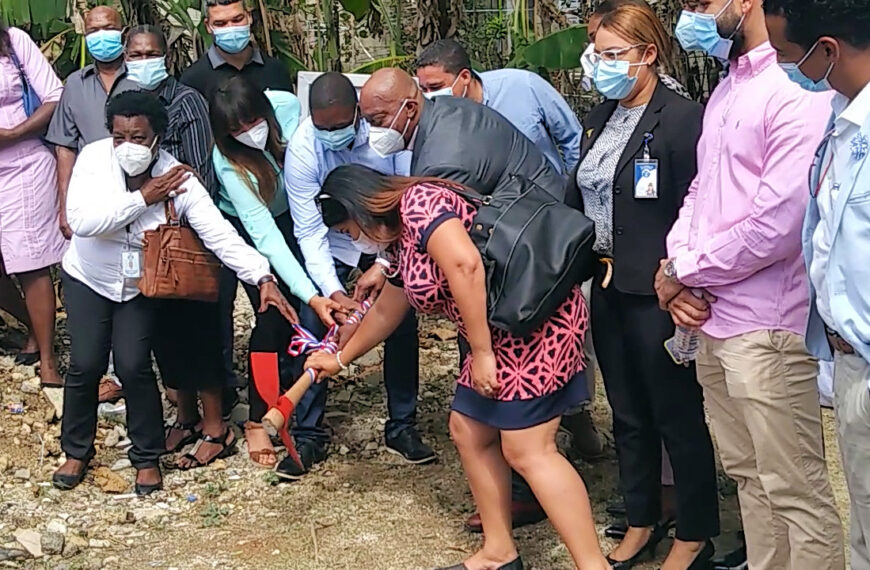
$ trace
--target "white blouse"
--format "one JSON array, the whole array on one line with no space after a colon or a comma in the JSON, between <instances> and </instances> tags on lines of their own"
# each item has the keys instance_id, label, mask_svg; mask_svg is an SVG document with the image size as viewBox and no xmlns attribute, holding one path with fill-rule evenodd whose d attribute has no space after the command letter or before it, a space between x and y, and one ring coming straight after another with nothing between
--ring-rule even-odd
<instances>
[{"instance_id":1,"label":"white blouse","mask_svg":"<svg viewBox=\"0 0 870 570\"><path fill-rule=\"evenodd\" d=\"M163 202L147 206L140 191L131 192L127 189L125 176L115 156L113 140L108 138L91 143L81 150L75 164L67 195L67 218L74 235L62 262L63 269L72 277L90 287L94 292L115 302L126 302L139 294L138 279L124 278L121 264L123 251L142 252L144 232L166 223L165 206ZM244 282L254 285L271 271L268 261L244 242L229 222L225 220L197 178L193 175L181 186L187 191L174 199L178 216L185 219L207 247ZM175 158L161 150L152 171L153 176L163 175L179 163Z\"/></svg>"}]
</instances>

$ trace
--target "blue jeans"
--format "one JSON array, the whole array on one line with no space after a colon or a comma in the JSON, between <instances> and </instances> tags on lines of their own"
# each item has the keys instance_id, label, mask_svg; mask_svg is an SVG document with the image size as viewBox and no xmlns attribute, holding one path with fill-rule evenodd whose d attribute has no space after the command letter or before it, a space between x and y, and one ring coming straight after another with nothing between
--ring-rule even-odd
<instances>
[{"instance_id":1,"label":"blue jeans","mask_svg":"<svg viewBox=\"0 0 870 570\"><path fill-rule=\"evenodd\" d=\"M396 438L404 429L415 425L417 398L419 382L419 353L416 312L411 309L400 325L385 342L384 375L389 418L385 426L385 434L388 439ZM314 441L322 445L329 443L329 435L322 425L327 398L329 379L310 387L295 409L296 421L292 432L298 444L304 441ZM325 334L326 329L314 312L305 304L298 315L302 325L320 339ZM336 260L336 268L339 279L346 282L352 268Z\"/></svg>"}]
</instances>

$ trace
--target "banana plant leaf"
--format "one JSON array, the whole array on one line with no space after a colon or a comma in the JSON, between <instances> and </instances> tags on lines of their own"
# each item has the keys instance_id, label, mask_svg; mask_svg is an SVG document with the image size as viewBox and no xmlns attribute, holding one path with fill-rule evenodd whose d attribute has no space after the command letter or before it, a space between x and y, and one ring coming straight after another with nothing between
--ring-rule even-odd
<instances>
[{"instance_id":1,"label":"banana plant leaf","mask_svg":"<svg viewBox=\"0 0 870 570\"><path fill-rule=\"evenodd\" d=\"M586 25L579 25L555 32L525 47L520 57L514 62L516 67L541 68L550 71L572 69L579 67L579 58L586 45L588 38Z\"/></svg>"},{"instance_id":2,"label":"banana plant leaf","mask_svg":"<svg viewBox=\"0 0 870 570\"><path fill-rule=\"evenodd\" d=\"M356 20L360 20L368 13L371 8L371 0L339 0L342 7L353 15Z\"/></svg>"},{"instance_id":3,"label":"banana plant leaf","mask_svg":"<svg viewBox=\"0 0 870 570\"><path fill-rule=\"evenodd\" d=\"M380 69L390 67L401 67L402 64L411 60L412 56L401 55L403 56L392 56L379 59L369 62L351 70L349 73L370 74Z\"/></svg>"},{"instance_id":4,"label":"banana plant leaf","mask_svg":"<svg viewBox=\"0 0 870 570\"><path fill-rule=\"evenodd\" d=\"M32 21L31 14L30 4L29 0L0 0L0 18L10 26L19 27L28 29Z\"/></svg>"}]
</instances>

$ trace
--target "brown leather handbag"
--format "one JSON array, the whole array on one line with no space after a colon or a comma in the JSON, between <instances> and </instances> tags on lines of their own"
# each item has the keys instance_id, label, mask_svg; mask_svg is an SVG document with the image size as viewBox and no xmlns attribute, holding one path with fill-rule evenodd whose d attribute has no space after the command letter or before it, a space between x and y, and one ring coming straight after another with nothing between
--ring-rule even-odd
<instances>
[{"instance_id":1,"label":"brown leather handbag","mask_svg":"<svg viewBox=\"0 0 870 570\"><path fill-rule=\"evenodd\" d=\"M144 233L143 248L143 274L139 281L139 290L148 298L185 299L209 302L216 302L218 298L218 288L221 263L212 252L207 249L194 231L189 227L182 224L177 215L173 199L165 202L167 223Z\"/></svg>"}]
</instances>

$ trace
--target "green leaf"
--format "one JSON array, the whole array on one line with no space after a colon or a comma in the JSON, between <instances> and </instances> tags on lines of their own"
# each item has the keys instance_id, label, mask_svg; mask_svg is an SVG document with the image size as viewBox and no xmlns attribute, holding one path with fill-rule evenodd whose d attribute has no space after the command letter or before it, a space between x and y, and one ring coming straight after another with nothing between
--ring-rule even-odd
<instances>
[{"instance_id":1,"label":"green leaf","mask_svg":"<svg viewBox=\"0 0 870 570\"><path fill-rule=\"evenodd\" d=\"M29 29L31 22L31 13L29 0L0 0L0 16L9 26L20 27L25 29Z\"/></svg>"},{"instance_id":2,"label":"green leaf","mask_svg":"<svg viewBox=\"0 0 870 570\"><path fill-rule=\"evenodd\" d=\"M360 20L368 13L371 8L371 0L339 0L344 10L351 13L356 20Z\"/></svg>"},{"instance_id":3,"label":"green leaf","mask_svg":"<svg viewBox=\"0 0 870 570\"><path fill-rule=\"evenodd\" d=\"M30 16L33 26L46 30L53 21L64 20L66 16L66 0L39 0L30 2Z\"/></svg>"},{"instance_id":4,"label":"green leaf","mask_svg":"<svg viewBox=\"0 0 870 570\"><path fill-rule=\"evenodd\" d=\"M350 71L349 73L370 74L380 69L390 67L398 67L403 63L410 61L412 56L392 56L375 60L362 65Z\"/></svg>"},{"instance_id":5,"label":"green leaf","mask_svg":"<svg viewBox=\"0 0 870 570\"><path fill-rule=\"evenodd\" d=\"M521 59L530 67L544 68L549 71L579 68L579 58L584 49L588 39L586 25L579 25L555 32L527 46L522 53Z\"/></svg>"}]
</instances>

